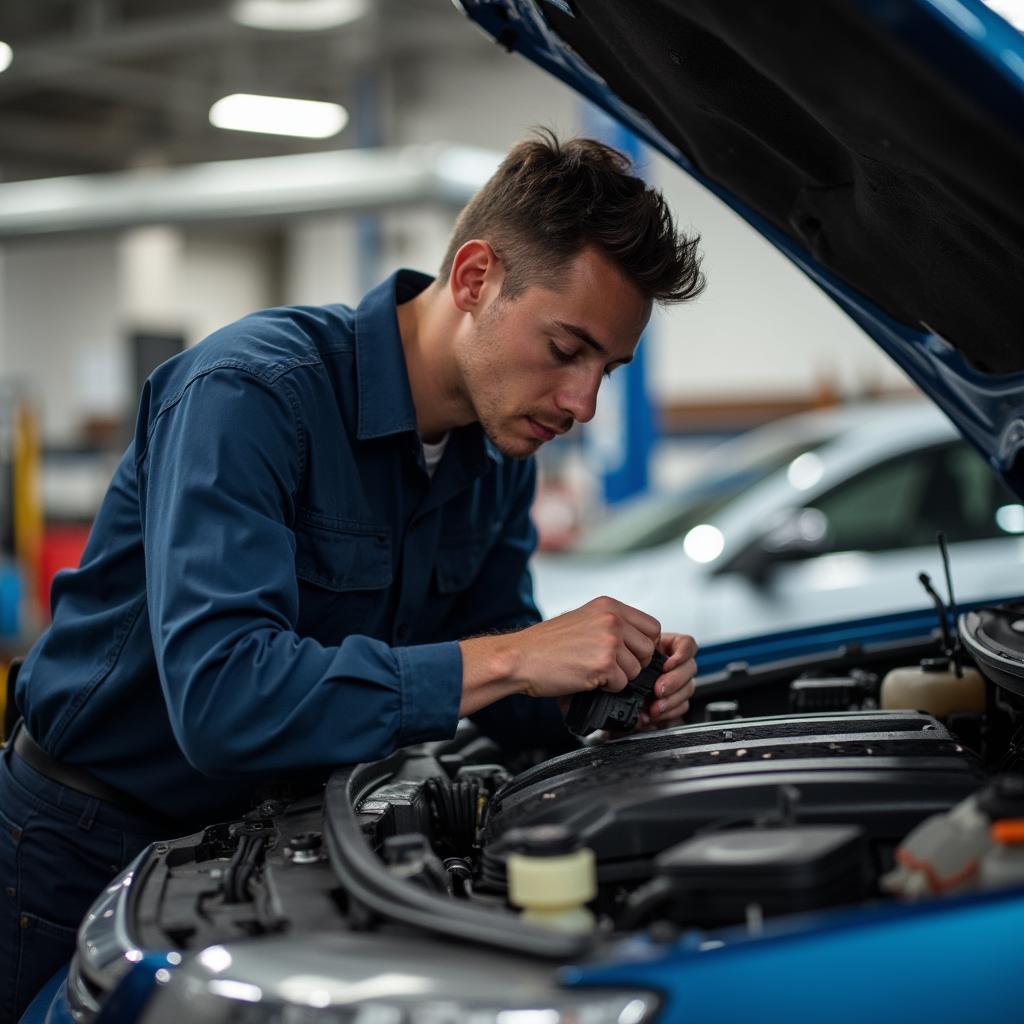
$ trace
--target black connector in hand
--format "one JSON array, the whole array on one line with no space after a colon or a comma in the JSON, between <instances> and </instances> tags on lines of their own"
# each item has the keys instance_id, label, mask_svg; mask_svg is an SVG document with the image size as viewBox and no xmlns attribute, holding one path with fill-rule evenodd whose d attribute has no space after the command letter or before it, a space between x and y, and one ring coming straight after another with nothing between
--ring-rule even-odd
<instances>
[{"instance_id":1,"label":"black connector in hand","mask_svg":"<svg viewBox=\"0 0 1024 1024\"><path fill-rule=\"evenodd\" d=\"M655 682L663 672L665 658L660 652L655 651L649 664L620 692L612 693L601 690L573 694L565 719L568 729L577 736L583 737L598 729L628 731L635 727L641 710L651 699Z\"/></svg>"}]
</instances>

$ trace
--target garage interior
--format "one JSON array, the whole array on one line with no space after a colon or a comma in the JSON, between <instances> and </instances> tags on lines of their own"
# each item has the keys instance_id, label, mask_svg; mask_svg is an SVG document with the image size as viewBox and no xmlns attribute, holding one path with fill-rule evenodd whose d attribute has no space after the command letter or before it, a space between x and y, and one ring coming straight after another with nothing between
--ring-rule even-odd
<instances>
[{"instance_id":1,"label":"garage interior","mask_svg":"<svg viewBox=\"0 0 1024 1024\"><path fill-rule=\"evenodd\" d=\"M5 594L1 656L15 656L45 623L47 586L55 571L75 560L127 434L144 376L162 359L250 310L284 303L352 301L398 265L435 269L455 214L507 148L538 124L568 135L610 131L597 112L555 80L498 49L449 5L409 1L257 4L126 0L10 0L0 12L0 38L11 49L10 63L0 77L0 387L4 394L2 439ZM657 429L634 443L646 468L626 491L675 488L708 444L784 413L910 389L904 377L795 270L723 206L648 149L639 166L665 192L681 223L701 234L710 286L697 303L656 315L648 332L645 384ZM616 424L603 424L598 420L543 452L546 486L538 510L556 546L567 527L600 516L607 500L600 481ZM238 92L338 103L348 113L345 128L324 140L213 127L209 114L215 101Z\"/></svg>"}]
</instances>

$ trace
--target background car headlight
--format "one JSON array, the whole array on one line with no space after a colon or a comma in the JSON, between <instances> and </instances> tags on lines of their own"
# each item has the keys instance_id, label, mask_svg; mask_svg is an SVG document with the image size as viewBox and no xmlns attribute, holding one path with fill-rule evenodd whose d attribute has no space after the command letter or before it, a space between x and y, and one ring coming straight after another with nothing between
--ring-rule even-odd
<instances>
[{"instance_id":1,"label":"background car headlight","mask_svg":"<svg viewBox=\"0 0 1024 1024\"><path fill-rule=\"evenodd\" d=\"M235 1024L278 1024L552 1024L647 1024L657 1010L658 1000L654 993L613 989L569 989L557 987L552 965L510 964L507 955L500 957L466 947L411 944L395 949L393 936L386 944L365 936L311 936L300 942L277 939L208 948L174 972L150 1001L142 1024ZM358 950L352 939L372 947Z\"/></svg>"}]
</instances>

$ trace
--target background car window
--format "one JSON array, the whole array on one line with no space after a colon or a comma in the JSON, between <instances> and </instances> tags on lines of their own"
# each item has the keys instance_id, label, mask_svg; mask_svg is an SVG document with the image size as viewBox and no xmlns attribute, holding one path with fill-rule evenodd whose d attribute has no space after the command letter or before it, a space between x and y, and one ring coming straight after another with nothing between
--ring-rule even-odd
<instances>
[{"instance_id":1,"label":"background car window","mask_svg":"<svg viewBox=\"0 0 1024 1024\"><path fill-rule=\"evenodd\" d=\"M873 468L835 488L810 505L826 515L832 535L834 551L879 551L933 544L938 530L944 531L950 543L1008 536L998 524L996 512L1002 507L1019 503L994 476L979 455L965 444L959 442L925 451L910 453Z\"/></svg>"},{"instance_id":2,"label":"background car window","mask_svg":"<svg viewBox=\"0 0 1024 1024\"><path fill-rule=\"evenodd\" d=\"M1020 526L1012 516L1001 523L1000 510L1021 510L1020 501L996 476L981 456L965 444L951 446L943 451L943 458L957 489L964 540L982 539L1007 536L1010 532L1020 532Z\"/></svg>"},{"instance_id":3,"label":"background car window","mask_svg":"<svg viewBox=\"0 0 1024 1024\"><path fill-rule=\"evenodd\" d=\"M601 557L615 556L658 546L684 537L690 529L707 521L743 493L784 468L801 454L812 452L833 438L831 433L776 439L773 443L744 446L732 444L711 458L720 461L713 471L702 474L699 484L672 494L648 495L626 508L618 510L606 520L589 528L578 541L575 550L576 554Z\"/></svg>"}]
</instances>

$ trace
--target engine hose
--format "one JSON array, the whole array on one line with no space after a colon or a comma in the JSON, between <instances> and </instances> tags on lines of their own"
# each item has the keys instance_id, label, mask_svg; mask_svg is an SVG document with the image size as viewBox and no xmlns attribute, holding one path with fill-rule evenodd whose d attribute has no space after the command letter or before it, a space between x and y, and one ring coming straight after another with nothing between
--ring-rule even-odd
<instances>
[{"instance_id":1,"label":"engine hose","mask_svg":"<svg viewBox=\"0 0 1024 1024\"><path fill-rule=\"evenodd\" d=\"M624 931L632 930L647 922L655 912L667 902L673 891L673 884L667 878L656 878L632 891L626 903L625 909L616 922L617 929Z\"/></svg>"},{"instance_id":2,"label":"engine hose","mask_svg":"<svg viewBox=\"0 0 1024 1024\"><path fill-rule=\"evenodd\" d=\"M224 901L229 904L247 902L250 898L249 885L267 840L266 834L255 835L243 833L225 872L224 885Z\"/></svg>"},{"instance_id":3,"label":"engine hose","mask_svg":"<svg viewBox=\"0 0 1024 1024\"><path fill-rule=\"evenodd\" d=\"M477 823L483 786L480 780L450 782L444 779L436 777L426 780L426 791L438 830L446 845L451 847L459 854L469 851L475 843Z\"/></svg>"}]
</instances>

